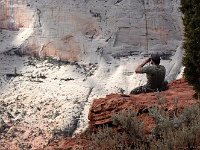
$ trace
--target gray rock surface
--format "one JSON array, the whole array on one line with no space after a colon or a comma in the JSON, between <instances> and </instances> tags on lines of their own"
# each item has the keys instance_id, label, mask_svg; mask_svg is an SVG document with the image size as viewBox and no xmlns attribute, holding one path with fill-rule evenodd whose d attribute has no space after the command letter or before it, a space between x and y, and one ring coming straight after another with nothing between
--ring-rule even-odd
<instances>
[{"instance_id":1,"label":"gray rock surface","mask_svg":"<svg viewBox=\"0 0 200 150\"><path fill-rule=\"evenodd\" d=\"M177 41L182 41L182 28L181 14L178 9L180 1L176 0L169 1L165 0L138 0L134 1L130 0L103 0L99 1L93 0L68 0L70 1L61 0L57 1L53 0L41 0L33 1L29 0L21 1L8 0L8 2L1 1L1 15L0 13L1 22L0 26L1 32L1 51L4 52L9 50L16 49L22 54L30 54L34 56L44 57L49 56L56 59L67 60L71 62L78 61L83 61L89 63L99 63L100 59L104 59L107 63L117 58L126 57L136 55L136 56L145 55L154 52L158 52L163 54L166 59L175 53L178 46Z\"/></svg>"},{"instance_id":2,"label":"gray rock surface","mask_svg":"<svg viewBox=\"0 0 200 150\"><path fill-rule=\"evenodd\" d=\"M136 66L152 53L160 53L162 57L161 64L166 66L167 70L166 79L170 82L175 79L181 77L182 66L181 61L183 54L182 44L183 38L183 34L182 15L179 10L180 0L106 0L39 0L35 1L27 0L20 1L8 0L0 2L0 67L0 102L6 105L4 112L0 114L3 121L2 128L13 121L29 127L38 128L52 133L68 132L64 134L73 135L87 127L87 114L93 99L103 97L112 93L123 93L128 94L135 87L146 83L145 75L136 75L134 72ZM4 114L9 114L14 117L10 118ZM23 141L23 139L17 139Z\"/></svg>"}]
</instances>

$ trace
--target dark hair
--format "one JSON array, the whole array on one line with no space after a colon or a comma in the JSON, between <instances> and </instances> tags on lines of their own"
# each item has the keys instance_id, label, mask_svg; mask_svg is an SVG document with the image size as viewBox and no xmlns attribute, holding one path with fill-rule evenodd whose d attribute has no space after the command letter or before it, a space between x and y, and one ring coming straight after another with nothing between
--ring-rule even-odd
<instances>
[{"instance_id":1,"label":"dark hair","mask_svg":"<svg viewBox=\"0 0 200 150\"><path fill-rule=\"evenodd\" d=\"M160 57L158 53L156 54L152 54L151 57L152 61L156 64L159 65L160 63Z\"/></svg>"}]
</instances>

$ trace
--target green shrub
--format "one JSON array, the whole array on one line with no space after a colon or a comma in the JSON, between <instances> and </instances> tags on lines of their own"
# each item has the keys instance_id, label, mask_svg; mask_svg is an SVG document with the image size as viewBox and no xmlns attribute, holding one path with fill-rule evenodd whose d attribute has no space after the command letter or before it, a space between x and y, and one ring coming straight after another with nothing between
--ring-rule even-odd
<instances>
[{"instance_id":1,"label":"green shrub","mask_svg":"<svg viewBox=\"0 0 200 150\"><path fill-rule=\"evenodd\" d=\"M138 120L136 112L128 109L129 110L124 110L112 115L113 125L116 126L120 126L121 130L121 132L119 132L110 128L106 126L101 129L99 129L97 134L92 134L92 141L89 146L91 150L119 150L117 149L125 150L140 149L148 145L142 142L145 142L145 132L143 123Z\"/></svg>"},{"instance_id":2,"label":"green shrub","mask_svg":"<svg viewBox=\"0 0 200 150\"><path fill-rule=\"evenodd\" d=\"M111 128L110 128L106 126L101 129L99 129L97 134L92 133L92 141L89 145L89 149L92 150L116 150L123 146L123 142L121 140L122 136L116 131Z\"/></svg>"},{"instance_id":3,"label":"green shrub","mask_svg":"<svg viewBox=\"0 0 200 150\"><path fill-rule=\"evenodd\" d=\"M145 139L145 130L143 122L139 121L137 118L137 112L133 111L135 110L128 109L127 110L123 110L116 114L114 114L111 116L112 122L113 120L113 125L118 126L120 126L123 132L126 136L126 143L132 147L136 148L140 148L141 144L142 146Z\"/></svg>"},{"instance_id":4,"label":"green shrub","mask_svg":"<svg viewBox=\"0 0 200 150\"><path fill-rule=\"evenodd\" d=\"M167 101L159 94L161 93L156 93L157 99L157 106L153 106L148 109L149 116L153 118L156 122L154 127L150 134L146 135L145 130L144 123L137 119L138 113L133 110L124 110L112 115L113 126L120 126L121 129L120 132L113 129L107 126L99 129L97 133L90 135L91 140L90 144L89 149L102 150L148 150L169 150L186 149L191 150L200 148L200 103L198 102L193 106L184 109L177 107L177 102L178 98L175 99L174 106L176 106L173 112L167 110L163 105Z\"/></svg>"},{"instance_id":5,"label":"green shrub","mask_svg":"<svg viewBox=\"0 0 200 150\"><path fill-rule=\"evenodd\" d=\"M150 150L151 149L159 149L166 150L170 149L174 150L179 149L196 149L200 148L200 125L199 127L200 121L200 106L198 103L194 106L192 106L185 109L183 111L179 116L174 115L173 117L169 117L169 115L167 111L161 110L157 107L151 108L150 113L151 116L156 119L157 122L154 129L151 134Z\"/></svg>"}]
</instances>

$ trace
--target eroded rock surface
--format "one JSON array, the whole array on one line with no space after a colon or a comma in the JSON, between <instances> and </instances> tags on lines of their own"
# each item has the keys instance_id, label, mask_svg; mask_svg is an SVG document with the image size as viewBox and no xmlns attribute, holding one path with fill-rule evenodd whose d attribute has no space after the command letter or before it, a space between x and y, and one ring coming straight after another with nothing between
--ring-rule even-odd
<instances>
[{"instance_id":1,"label":"eroded rock surface","mask_svg":"<svg viewBox=\"0 0 200 150\"><path fill-rule=\"evenodd\" d=\"M108 95L104 98L96 99L94 100L89 112L88 119L89 117L89 124L91 128L95 128L100 126L101 125L108 124L112 123L111 118L112 113L116 113L121 110L130 108L131 109L135 109L138 113L140 119L143 116L147 116L144 114L148 114L148 110L150 107L157 106L163 101L162 104L166 111L170 111L172 112L178 107L182 108L187 107L196 103L197 101L192 97L195 92L194 91L191 86L189 86L187 82L183 78L172 82L169 86L169 90L164 91L160 92L141 94L136 95L132 95L114 94ZM145 120L146 119L142 120L145 121L147 126L153 127L151 123L149 125L149 122L153 119Z\"/></svg>"},{"instance_id":2,"label":"eroded rock surface","mask_svg":"<svg viewBox=\"0 0 200 150\"><path fill-rule=\"evenodd\" d=\"M154 93L143 94L135 95L113 94L108 95L104 98L95 99L90 109L88 119L89 117L89 126L91 130L97 131L100 126L108 124L116 129L121 129L115 126L112 126L111 122L111 118L110 118L112 114L124 109L130 108L138 111L138 117L141 121L145 123L146 131L147 135L155 126L155 120L149 117L148 109L160 103L165 99L164 103L162 102L162 106L170 113L174 114L174 111L177 107L182 109L191 106L197 102L192 96L194 92L191 86L182 78L173 82L169 86L169 90L159 93L159 95ZM89 140L84 137L80 137L76 138L67 138L57 142L52 143L43 149L48 150L54 150L57 148L65 149L72 148L83 149L88 147Z\"/></svg>"},{"instance_id":3,"label":"eroded rock surface","mask_svg":"<svg viewBox=\"0 0 200 150\"><path fill-rule=\"evenodd\" d=\"M0 41L1 45L0 52L8 51L13 49L22 55L29 55L39 57L44 57L49 56L56 59L63 60L67 60L71 62L80 61L95 63L99 63L102 59L107 62L124 57L135 56L143 56L153 52L158 52L163 54L163 59L168 59L175 54L182 38L182 25L181 14L179 10L180 1L174 0L170 1L164 0L160 1L146 0L137 1L127 0L118 1L114 0L109 1L105 0L101 1L91 0L87 1L83 0L78 1L52 0L39 0L35 1L27 0L23 1L5 0L0 3L0 27L1 31L0 36Z\"/></svg>"}]
</instances>

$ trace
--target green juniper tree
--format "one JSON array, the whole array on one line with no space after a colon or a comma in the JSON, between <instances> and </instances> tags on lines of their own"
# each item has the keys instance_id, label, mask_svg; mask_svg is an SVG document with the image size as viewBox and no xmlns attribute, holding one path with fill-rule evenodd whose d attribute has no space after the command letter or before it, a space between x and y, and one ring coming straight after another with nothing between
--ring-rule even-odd
<instances>
[{"instance_id":1,"label":"green juniper tree","mask_svg":"<svg viewBox=\"0 0 200 150\"><path fill-rule=\"evenodd\" d=\"M185 67L184 72L184 76L189 83L193 85L195 92L196 92L194 96L197 98L197 97L200 93L200 0L181 0L181 5L180 9L184 16L183 19L184 31L184 35L185 39L183 45L183 47L185 51L182 62Z\"/></svg>"}]
</instances>

